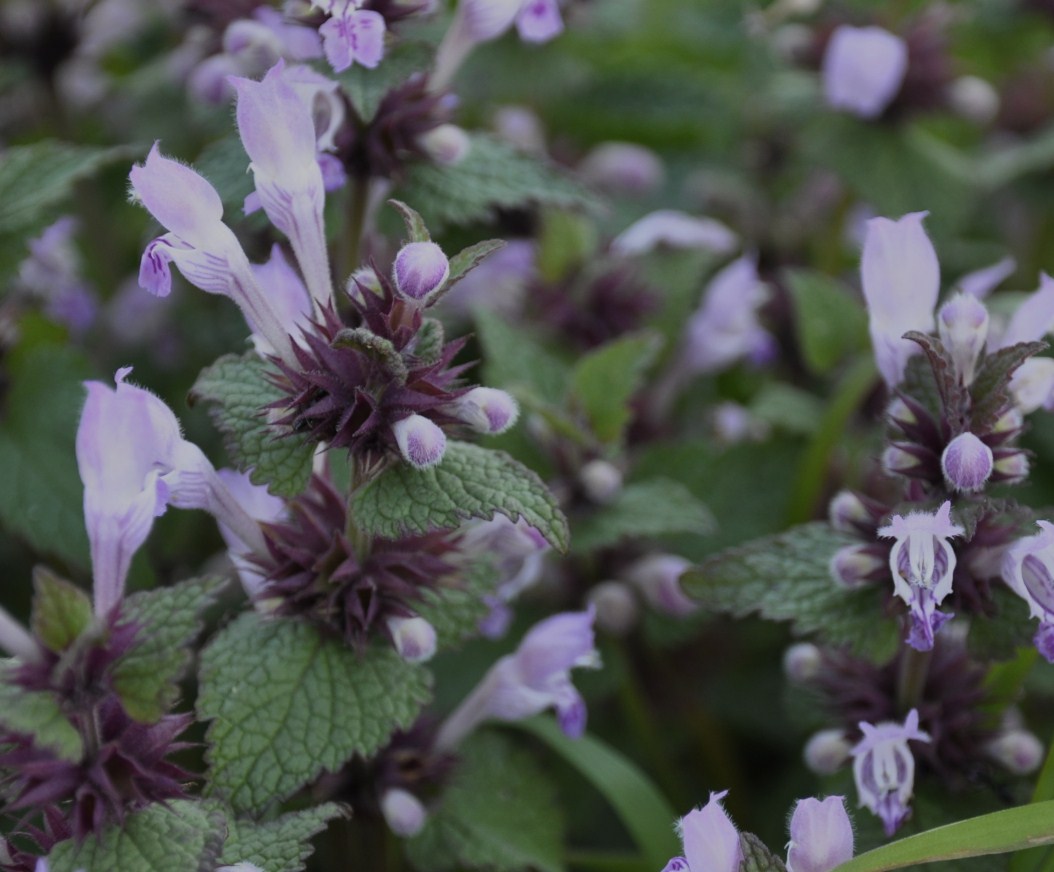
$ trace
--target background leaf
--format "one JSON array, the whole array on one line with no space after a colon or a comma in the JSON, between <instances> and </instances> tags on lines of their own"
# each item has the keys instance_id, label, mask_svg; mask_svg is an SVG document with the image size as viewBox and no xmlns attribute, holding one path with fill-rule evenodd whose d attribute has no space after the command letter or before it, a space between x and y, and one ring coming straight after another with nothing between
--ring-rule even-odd
<instances>
[{"instance_id":1,"label":"background leaf","mask_svg":"<svg viewBox=\"0 0 1054 872\"><path fill-rule=\"evenodd\" d=\"M239 862L251 863L263 870L275 870L279 872L300 872L313 851L310 841L314 836L325 829L329 821L348 812L346 808L336 803L325 803L316 807L288 813L274 820L263 823L235 818L228 819L228 833L220 862L233 865Z\"/></svg>"}]
</instances>

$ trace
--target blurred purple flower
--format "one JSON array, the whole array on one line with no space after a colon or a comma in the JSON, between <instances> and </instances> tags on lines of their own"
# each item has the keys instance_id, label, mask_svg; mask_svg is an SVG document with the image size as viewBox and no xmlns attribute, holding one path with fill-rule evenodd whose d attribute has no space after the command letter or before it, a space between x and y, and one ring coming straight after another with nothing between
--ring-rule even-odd
<instances>
[{"instance_id":1,"label":"blurred purple flower","mask_svg":"<svg viewBox=\"0 0 1054 872\"><path fill-rule=\"evenodd\" d=\"M379 65L384 53L385 18L377 12L359 8L355 0L346 0L343 4L335 3L331 16L319 29L326 57L335 72L342 72L356 63L371 69Z\"/></svg>"},{"instance_id":2,"label":"blurred purple flower","mask_svg":"<svg viewBox=\"0 0 1054 872\"><path fill-rule=\"evenodd\" d=\"M1034 637L1035 646L1048 662L1054 663L1054 524L1040 519L1037 523L1041 532L1020 539L1008 550L1004 559L1002 576L1010 589L1028 604L1031 617L1037 618L1040 622Z\"/></svg>"},{"instance_id":3,"label":"blurred purple flower","mask_svg":"<svg viewBox=\"0 0 1054 872\"><path fill-rule=\"evenodd\" d=\"M893 722L885 722L875 725L863 721L859 725L864 737L851 750L854 761L854 777L861 804L881 819L887 836L892 836L909 815L908 803L913 793L915 762L907 741L930 742L930 735L919 729L919 717L917 709L911 709L903 725Z\"/></svg>"},{"instance_id":4,"label":"blurred purple flower","mask_svg":"<svg viewBox=\"0 0 1054 872\"><path fill-rule=\"evenodd\" d=\"M887 31L875 26L860 28L844 25L833 31L823 61L822 74L825 98L829 106L869 119L879 116L896 96L904 80L908 64L908 51L904 40Z\"/></svg>"},{"instance_id":5,"label":"blurred purple flower","mask_svg":"<svg viewBox=\"0 0 1054 872\"><path fill-rule=\"evenodd\" d=\"M616 237L611 246L613 252L624 255L639 255L660 247L681 248L696 248L711 251L718 254L729 254L738 247L739 241L735 233L719 221L710 218L693 216L674 210L658 210L642 217Z\"/></svg>"}]
</instances>

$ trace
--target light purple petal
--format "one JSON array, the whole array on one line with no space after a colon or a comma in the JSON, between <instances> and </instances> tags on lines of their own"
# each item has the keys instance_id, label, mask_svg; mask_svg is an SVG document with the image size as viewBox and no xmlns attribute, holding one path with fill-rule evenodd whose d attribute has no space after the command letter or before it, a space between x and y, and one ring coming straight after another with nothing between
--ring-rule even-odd
<instances>
[{"instance_id":1,"label":"light purple petal","mask_svg":"<svg viewBox=\"0 0 1054 872\"><path fill-rule=\"evenodd\" d=\"M516 18L516 25L521 39L528 42L541 43L548 41L559 35L564 29L563 21L561 17L557 0L526 0Z\"/></svg>"},{"instance_id":2,"label":"light purple petal","mask_svg":"<svg viewBox=\"0 0 1054 872\"><path fill-rule=\"evenodd\" d=\"M832 108L844 110L865 118L874 118L881 114L897 94L903 82L908 64L907 46L902 39L878 27L859 28L843 25L835 30L829 41L824 58L822 72L824 91L827 102Z\"/></svg>"},{"instance_id":3,"label":"light purple petal","mask_svg":"<svg viewBox=\"0 0 1054 872\"><path fill-rule=\"evenodd\" d=\"M459 0L457 14L460 21L460 27L467 38L474 42L482 42L497 38L513 24L523 4L523 0Z\"/></svg>"},{"instance_id":4,"label":"light purple petal","mask_svg":"<svg viewBox=\"0 0 1054 872\"><path fill-rule=\"evenodd\" d=\"M545 687L557 676L565 676L574 666L590 664L596 657L593 626L595 616L593 609L584 611L557 614L535 625L524 638L515 655L519 671L530 686Z\"/></svg>"},{"instance_id":5,"label":"light purple petal","mask_svg":"<svg viewBox=\"0 0 1054 872\"><path fill-rule=\"evenodd\" d=\"M333 16L320 27L319 33L322 37L325 54L334 71L341 72L356 63L371 69L376 67L383 58L386 25L383 16L372 10L357 10L349 5L340 13Z\"/></svg>"},{"instance_id":6,"label":"light purple petal","mask_svg":"<svg viewBox=\"0 0 1054 872\"><path fill-rule=\"evenodd\" d=\"M134 165L130 173L131 186L135 195L147 209L165 228L196 247L208 249L211 245L211 236L222 220L223 208L220 198L213 186L193 169L161 155L156 141L143 165Z\"/></svg>"},{"instance_id":7,"label":"light purple petal","mask_svg":"<svg viewBox=\"0 0 1054 872\"><path fill-rule=\"evenodd\" d=\"M439 246L432 242L411 242L401 248L396 257L393 268L393 277L397 289L401 295L416 302L424 301L441 289L449 276L450 270L449 261Z\"/></svg>"},{"instance_id":8,"label":"light purple petal","mask_svg":"<svg viewBox=\"0 0 1054 872\"><path fill-rule=\"evenodd\" d=\"M730 253L738 247L739 241L735 233L722 223L710 218L693 216L674 210L660 210L648 214L623 231L612 243L612 250L623 255L635 255L645 253L658 247L667 246L673 248L697 248L721 254Z\"/></svg>"},{"instance_id":9,"label":"light purple petal","mask_svg":"<svg viewBox=\"0 0 1054 872\"><path fill-rule=\"evenodd\" d=\"M693 810L680 820L678 826L683 844L685 857L692 872L738 872L742 857L739 834L734 824L722 807L721 801L728 791L717 793L711 793L709 801L703 808Z\"/></svg>"},{"instance_id":10,"label":"light purple petal","mask_svg":"<svg viewBox=\"0 0 1054 872\"><path fill-rule=\"evenodd\" d=\"M420 469L430 468L440 463L445 453L446 441L445 434L433 421L419 414L413 414L394 423L392 429L399 450L405 460L413 466Z\"/></svg>"},{"instance_id":11,"label":"light purple petal","mask_svg":"<svg viewBox=\"0 0 1054 872\"><path fill-rule=\"evenodd\" d=\"M844 796L830 796L822 801L812 798L800 800L796 803L790 822L790 842L787 861L788 872L829 872L842 863L852 858L854 849L854 839L852 825L845 807Z\"/></svg>"},{"instance_id":12,"label":"light purple petal","mask_svg":"<svg viewBox=\"0 0 1054 872\"><path fill-rule=\"evenodd\" d=\"M1002 335L994 346L993 351L1019 343L1040 340L1054 328L1054 279L1042 272L1040 279L1040 288L1034 292L1018 307Z\"/></svg>"},{"instance_id":13,"label":"light purple petal","mask_svg":"<svg viewBox=\"0 0 1054 872\"><path fill-rule=\"evenodd\" d=\"M280 246L276 243L272 248L270 258L263 264L252 266L252 271L261 290L269 300L274 311L295 341L310 322L313 312L310 296L299 275L287 261ZM265 354L275 354L268 340L251 324L253 328L253 342L258 352Z\"/></svg>"},{"instance_id":14,"label":"light purple petal","mask_svg":"<svg viewBox=\"0 0 1054 872\"><path fill-rule=\"evenodd\" d=\"M936 253L921 224L927 212L907 214L895 222L884 217L869 220L861 264L862 283L869 316L869 327L877 363L885 381L891 388L901 382L908 359L919 350L916 344L901 338L908 331L932 332L935 326L933 312L939 291L940 275Z\"/></svg>"},{"instance_id":15,"label":"light purple petal","mask_svg":"<svg viewBox=\"0 0 1054 872\"><path fill-rule=\"evenodd\" d=\"M942 454L941 461L942 470L946 481L953 489L963 492L972 492L981 489L991 475L994 463L992 450L976 436L968 431L955 437L947 446Z\"/></svg>"},{"instance_id":16,"label":"light purple petal","mask_svg":"<svg viewBox=\"0 0 1054 872\"><path fill-rule=\"evenodd\" d=\"M985 299L998 285L1015 272L1017 264L1014 258L1007 257L992 265L969 273L961 277L955 287L960 291L981 300Z\"/></svg>"}]
</instances>

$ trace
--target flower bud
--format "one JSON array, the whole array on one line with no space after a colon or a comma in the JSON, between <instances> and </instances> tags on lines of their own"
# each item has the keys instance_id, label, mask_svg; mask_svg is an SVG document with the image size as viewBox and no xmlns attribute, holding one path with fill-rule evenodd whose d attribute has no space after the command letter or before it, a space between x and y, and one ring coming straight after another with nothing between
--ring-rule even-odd
<instances>
[{"instance_id":1,"label":"flower bud","mask_svg":"<svg viewBox=\"0 0 1054 872\"><path fill-rule=\"evenodd\" d=\"M818 732L811 737L806 744L803 753L803 758L806 765L811 771L819 775L830 775L837 771L849 758L852 746L841 729L826 729Z\"/></svg>"},{"instance_id":2,"label":"flower bud","mask_svg":"<svg viewBox=\"0 0 1054 872\"><path fill-rule=\"evenodd\" d=\"M414 837L423 827L427 817L427 813L421 802L412 794L405 790L398 788L391 788L384 793L380 804L382 813L388 826L395 835L404 838Z\"/></svg>"},{"instance_id":3,"label":"flower bud","mask_svg":"<svg viewBox=\"0 0 1054 872\"><path fill-rule=\"evenodd\" d=\"M463 421L481 433L499 434L504 432L514 425L518 417L519 408L515 399L505 391L487 387L477 387L462 395L445 409L452 415Z\"/></svg>"},{"instance_id":4,"label":"flower bud","mask_svg":"<svg viewBox=\"0 0 1054 872\"><path fill-rule=\"evenodd\" d=\"M1022 412L1017 407L1012 407L997 419L991 430L991 433L1000 435L1014 432L1023 426L1024 420Z\"/></svg>"},{"instance_id":5,"label":"flower bud","mask_svg":"<svg viewBox=\"0 0 1054 872\"><path fill-rule=\"evenodd\" d=\"M835 529L841 532L853 532L857 525L873 525L873 519L861 499L854 493L846 489L836 494L828 506L828 517L831 524Z\"/></svg>"},{"instance_id":6,"label":"flower bud","mask_svg":"<svg viewBox=\"0 0 1054 872\"><path fill-rule=\"evenodd\" d=\"M653 608L673 616L683 616L695 611L699 606L683 592L680 583L680 576L691 564L685 558L669 554L653 554L639 560L626 569L623 577L638 588L644 598Z\"/></svg>"},{"instance_id":7,"label":"flower bud","mask_svg":"<svg viewBox=\"0 0 1054 872\"><path fill-rule=\"evenodd\" d=\"M1028 775L1037 769L1044 759L1045 748L1038 738L1031 732L1023 729L1012 729L1001 734L987 744L985 750L991 758L1015 775Z\"/></svg>"},{"instance_id":8,"label":"flower bud","mask_svg":"<svg viewBox=\"0 0 1054 872\"><path fill-rule=\"evenodd\" d=\"M396 256L393 268L393 278L400 296L415 302L423 302L440 290L449 277L449 261L439 246L432 242L411 242L403 247Z\"/></svg>"},{"instance_id":9,"label":"flower bud","mask_svg":"<svg viewBox=\"0 0 1054 872\"><path fill-rule=\"evenodd\" d=\"M914 446L908 443L893 443L883 451L881 460L883 469L890 475L896 475L913 476L919 473L924 467L923 463L914 451Z\"/></svg>"},{"instance_id":10,"label":"flower bud","mask_svg":"<svg viewBox=\"0 0 1054 872\"><path fill-rule=\"evenodd\" d=\"M987 81L979 77L967 75L958 77L950 83L948 90L948 99L953 110L959 115L978 124L987 124L995 118L1000 109L1000 97L995 88Z\"/></svg>"},{"instance_id":11,"label":"flower bud","mask_svg":"<svg viewBox=\"0 0 1054 872\"><path fill-rule=\"evenodd\" d=\"M832 557L829 566L831 577L838 585L848 589L857 589L871 582L886 569L886 563L875 553L872 545L850 545L839 549Z\"/></svg>"},{"instance_id":12,"label":"flower bud","mask_svg":"<svg viewBox=\"0 0 1054 872\"><path fill-rule=\"evenodd\" d=\"M975 435L969 432L964 432L955 437L946 447L941 458L941 466L945 480L952 489L967 493L980 490L990 477L993 469L993 451Z\"/></svg>"},{"instance_id":13,"label":"flower bud","mask_svg":"<svg viewBox=\"0 0 1054 872\"><path fill-rule=\"evenodd\" d=\"M988 310L975 296L959 292L940 308L937 319L939 336L952 358L962 384L967 386L972 383L976 364L987 337L989 324Z\"/></svg>"},{"instance_id":14,"label":"flower bud","mask_svg":"<svg viewBox=\"0 0 1054 872\"><path fill-rule=\"evenodd\" d=\"M785 650L783 657L783 670L789 681L799 684L805 684L810 682L818 676L822 662L822 657L820 649L812 643L803 642L792 645Z\"/></svg>"},{"instance_id":15,"label":"flower bud","mask_svg":"<svg viewBox=\"0 0 1054 872\"><path fill-rule=\"evenodd\" d=\"M461 128L452 124L442 124L427 132L418 138L418 143L434 162L442 166L453 166L465 159L471 149L471 141L467 133Z\"/></svg>"},{"instance_id":16,"label":"flower bud","mask_svg":"<svg viewBox=\"0 0 1054 872\"><path fill-rule=\"evenodd\" d=\"M1013 450L1004 455L996 458L993 469L993 481L998 481L1006 483L1019 483L1027 478L1030 470L1030 464L1027 456L1023 451Z\"/></svg>"},{"instance_id":17,"label":"flower bud","mask_svg":"<svg viewBox=\"0 0 1054 872\"><path fill-rule=\"evenodd\" d=\"M422 663L431 659L436 652L437 642L436 631L430 622L420 617L392 617L387 620L387 626L398 654L406 661L412 663Z\"/></svg>"},{"instance_id":18,"label":"flower bud","mask_svg":"<svg viewBox=\"0 0 1054 872\"><path fill-rule=\"evenodd\" d=\"M588 596L588 602L595 608L596 614L595 622L598 627L616 636L626 635L636 625L640 611L637 598L626 584L616 580L607 580L593 587Z\"/></svg>"},{"instance_id":19,"label":"flower bud","mask_svg":"<svg viewBox=\"0 0 1054 872\"><path fill-rule=\"evenodd\" d=\"M590 151L579 165L579 171L587 182L602 190L617 194L625 194L633 196L643 196L655 190L662 182L664 174L662 162L655 152L638 144L619 142L606 142L597 146Z\"/></svg>"},{"instance_id":20,"label":"flower bud","mask_svg":"<svg viewBox=\"0 0 1054 872\"><path fill-rule=\"evenodd\" d=\"M412 465L421 469L432 467L440 463L445 453L446 441L445 434L434 422L418 414L413 414L394 423L392 429L400 452L404 459Z\"/></svg>"},{"instance_id":21,"label":"flower bud","mask_svg":"<svg viewBox=\"0 0 1054 872\"><path fill-rule=\"evenodd\" d=\"M579 481L587 498L593 503L601 505L607 504L614 500L622 490L623 478L621 471L615 466L609 462L599 458L590 461L583 466L579 472Z\"/></svg>"}]
</instances>

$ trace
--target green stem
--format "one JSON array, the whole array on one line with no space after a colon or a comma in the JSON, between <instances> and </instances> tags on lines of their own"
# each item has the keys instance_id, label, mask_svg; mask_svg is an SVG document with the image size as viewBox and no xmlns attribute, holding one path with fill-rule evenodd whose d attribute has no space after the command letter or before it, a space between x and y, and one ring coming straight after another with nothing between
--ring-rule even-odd
<instances>
[{"instance_id":1,"label":"green stem","mask_svg":"<svg viewBox=\"0 0 1054 872\"><path fill-rule=\"evenodd\" d=\"M350 184L350 196L348 204L345 244L341 260L341 275L349 275L358 267L365 230L369 199L370 182L369 178L352 177Z\"/></svg>"},{"instance_id":2,"label":"green stem","mask_svg":"<svg viewBox=\"0 0 1054 872\"><path fill-rule=\"evenodd\" d=\"M932 651L919 652L909 646L905 646L899 669L897 684L897 697L898 709L903 713L917 707L921 701L932 658Z\"/></svg>"}]
</instances>

